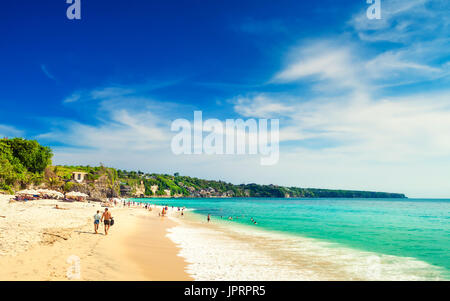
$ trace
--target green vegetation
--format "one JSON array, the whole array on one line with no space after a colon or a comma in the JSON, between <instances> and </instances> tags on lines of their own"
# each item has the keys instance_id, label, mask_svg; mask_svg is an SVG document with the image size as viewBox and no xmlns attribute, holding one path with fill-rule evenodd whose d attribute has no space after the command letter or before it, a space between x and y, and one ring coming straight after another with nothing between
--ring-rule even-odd
<instances>
[{"instance_id":1,"label":"green vegetation","mask_svg":"<svg viewBox=\"0 0 450 301\"><path fill-rule=\"evenodd\" d=\"M240 185L241 188L250 192L250 196L255 197L282 197L313 198L405 198L405 194L378 192L362 191L340 190L319 189L309 188L286 187L271 185L264 185L251 184L247 185Z\"/></svg>"},{"instance_id":2,"label":"green vegetation","mask_svg":"<svg viewBox=\"0 0 450 301\"><path fill-rule=\"evenodd\" d=\"M0 190L6 191L10 193L14 190L28 186L30 184L40 184L44 179L44 171L47 166L51 164L51 160L53 155L51 149L40 145L37 141L31 140L26 140L21 138L7 139L0 139Z\"/></svg>"},{"instance_id":3,"label":"green vegetation","mask_svg":"<svg viewBox=\"0 0 450 301\"><path fill-rule=\"evenodd\" d=\"M82 191L86 192L91 191L101 186L108 191L105 195L105 197L120 196L119 187L119 181L116 169L104 167L102 164L98 167L84 166L49 166L46 170L45 176L48 184L55 176L59 181L57 187L51 187L61 189L66 192L73 191ZM86 173L84 178L85 180L83 184L77 183L70 181L72 178L73 172L82 172ZM50 177L49 174L53 174Z\"/></svg>"},{"instance_id":4,"label":"green vegetation","mask_svg":"<svg viewBox=\"0 0 450 301\"><path fill-rule=\"evenodd\" d=\"M165 174L151 174L139 172L119 170L118 174L121 184L130 186L137 185L143 182L145 189L145 196L152 196L153 194L151 187L157 185L158 189L155 194L157 195L165 195L165 190L170 190L172 196L177 195L187 197L269 197L282 198L287 197L310 198L405 198L404 194L378 192L339 190L315 189L309 188L287 187L272 185L245 184L237 185L220 181L205 180L186 176L181 176L177 172L173 176Z\"/></svg>"},{"instance_id":5,"label":"green vegetation","mask_svg":"<svg viewBox=\"0 0 450 301\"><path fill-rule=\"evenodd\" d=\"M52 152L50 148L42 146L36 141L19 138L0 140L0 190L11 193L15 190L28 187L32 184L36 185L43 184L47 187L64 191L82 191L104 197L123 196L166 196L169 190L171 196L198 197L273 197L280 198L289 197L316 198L405 198L403 194L377 192L315 189L269 185L247 184L236 185L220 181L205 180L186 176L180 176L179 172L173 175L161 174L151 174L138 171L127 171L104 167L101 163L99 167L83 166L51 166ZM76 183L71 180L73 172L86 172L84 183Z\"/></svg>"}]
</instances>

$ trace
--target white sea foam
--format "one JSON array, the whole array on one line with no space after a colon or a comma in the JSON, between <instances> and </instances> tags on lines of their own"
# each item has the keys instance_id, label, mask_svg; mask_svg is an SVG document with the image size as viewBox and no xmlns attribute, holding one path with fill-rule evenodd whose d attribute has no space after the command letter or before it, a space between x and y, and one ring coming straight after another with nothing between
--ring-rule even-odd
<instances>
[{"instance_id":1,"label":"white sea foam","mask_svg":"<svg viewBox=\"0 0 450 301\"><path fill-rule=\"evenodd\" d=\"M286 280L438 280L442 278L438 268L416 259L366 252L352 249L319 240L260 230L253 227L237 225L226 225L202 226L192 222L183 222L176 218L172 218L178 222L178 226L169 230L168 237L176 243L181 249L179 255L185 258L188 263L188 271L195 280L218 280L252 281L263 280L271 281Z\"/></svg>"}]
</instances>

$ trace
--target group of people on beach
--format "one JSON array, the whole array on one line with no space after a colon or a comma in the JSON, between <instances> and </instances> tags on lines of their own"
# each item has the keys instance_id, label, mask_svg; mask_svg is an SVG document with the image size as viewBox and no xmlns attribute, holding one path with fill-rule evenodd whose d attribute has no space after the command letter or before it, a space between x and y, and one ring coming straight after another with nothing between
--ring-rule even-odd
<instances>
[{"instance_id":1,"label":"group of people on beach","mask_svg":"<svg viewBox=\"0 0 450 301\"><path fill-rule=\"evenodd\" d=\"M102 215L100 217L100 210L98 210L96 214L94 216L94 228L95 234L98 234L98 231L100 223L103 222L105 235L108 235L109 228L114 224L114 220L111 213L108 208L105 208L105 209Z\"/></svg>"},{"instance_id":2,"label":"group of people on beach","mask_svg":"<svg viewBox=\"0 0 450 301\"><path fill-rule=\"evenodd\" d=\"M164 205L166 206L163 206L162 210L158 215L162 217L166 216L167 215L169 210L169 206L168 205ZM184 213L185 207L177 207L177 211L179 212L181 216L184 216ZM174 210L175 210L174 206L172 206L171 209Z\"/></svg>"},{"instance_id":3,"label":"group of people on beach","mask_svg":"<svg viewBox=\"0 0 450 301\"><path fill-rule=\"evenodd\" d=\"M111 212L106 207L103 213L100 217L100 210L94 216L94 229L96 234L98 234L99 226L102 221L104 223L104 227L105 235L108 235L109 227L114 224L114 220L112 217ZM134 202L128 201L123 201L122 205L129 208L133 206L138 206L144 208L145 210L152 211L152 205L147 203ZM165 205L158 214L161 218L167 215L169 210L169 205ZM184 216L185 207L181 208L177 206L177 211L181 213L181 216ZM211 214L207 214L207 222L210 223L211 221ZM258 224L255 219L251 216L251 222L256 225ZM232 221L233 217L229 215L228 220ZM112 203L117 206L117 202ZM172 205L172 211L174 208ZM219 216L222 218L224 216ZM238 217L235 218L238 219Z\"/></svg>"},{"instance_id":4,"label":"group of people on beach","mask_svg":"<svg viewBox=\"0 0 450 301\"><path fill-rule=\"evenodd\" d=\"M108 232L111 226L114 225L114 220L112 216L111 211L106 207L102 215L100 215L100 210L98 210L94 216L94 228L95 234L98 234L100 223L104 223L104 229L105 235L108 235ZM151 211L153 210L151 204L138 202L128 201L123 201L121 205L125 208L136 207L140 207L146 210ZM167 216L170 206L166 205L161 208L163 209L157 214L161 217ZM179 212L181 216L184 216L185 207L177 207L177 211ZM111 200L108 205L115 206L121 204L115 200ZM176 210L175 209L172 205L172 210Z\"/></svg>"}]
</instances>

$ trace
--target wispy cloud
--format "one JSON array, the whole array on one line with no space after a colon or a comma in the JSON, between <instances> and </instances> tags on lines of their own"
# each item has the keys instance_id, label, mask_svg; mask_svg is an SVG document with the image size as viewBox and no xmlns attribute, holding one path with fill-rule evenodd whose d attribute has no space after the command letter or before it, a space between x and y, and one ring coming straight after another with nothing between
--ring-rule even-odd
<instances>
[{"instance_id":1,"label":"wispy cloud","mask_svg":"<svg viewBox=\"0 0 450 301\"><path fill-rule=\"evenodd\" d=\"M81 99L81 94L78 92L76 92L72 94L63 100L63 103L72 103L77 101Z\"/></svg>"},{"instance_id":2,"label":"wispy cloud","mask_svg":"<svg viewBox=\"0 0 450 301\"><path fill-rule=\"evenodd\" d=\"M348 23L354 28L361 39L367 41L387 41L399 43L404 43L411 42L418 39L429 39L438 36L444 36L448 34L449 26L449 19L448 12L450 8L449 2L445 0L392 0L388 1L382 1L382 5L381 9L382 19L378 20L369 20L363 11L359 11Z\"/></svg>"},{"instance_id":3,"label":"wispy cloud","mask_svg":"<svg viewBox=\"0 0 450 301\"><path fill-rule=\"evenodd\" d=\"M73 120L64 120L56 122L52 131L39 136L40 139L57 142L66 145L65 149L72 147L88 148L100 151L107 149L112 150L131 150L142 151L160 148L162 143L169 146L170 132L170 120L167 115L173 112L174 104L155 101L147 96L140 94L136 89L113 86L107 86L94 89L90 91L75 92L63 101L68 106L78 110L80 103L84 103L90 109L85 112L89 115L90 124L86 124Z\"/></svg>"},{"instance_id":4,"label":"wispy cloud","mask_svg":"<svg viewBox=\"0 0 450 301\"><path fill-rule=\"evenodd\" d=\"M317 99L305 102L285 104L282 99L273 98L270 102L267 96L257 96L251 99L247 99L247 104L241 103L235 106L236 111L244 116L271 118L284 116L286 120L280 134L280 141L295 141L300 142L310 139L322 139L324 142L321 148L334 152L345 153L353 158L363 157L369 160L395 161L414 160L425 157L443 156L450 152L450 143L448 137L450 130L450 91L445 92L386 98L367 101L361 101L357 96L321 101ZM260 108L262 97L265 101ZM340 142L337 148L334 142ZM283 110L279 111L280 106Z\"/></svg>"},{"instance_id":5,"label":"wispy cloud","mask_svg":"<svg viewBox=\"0 0 450 301\"><path fill-rule=\"evenodd\" d=\"M286 113L291 112L292 107L279 102L273 101L270 96L263 94L259 94L252 96L246 97L240 96L236 97L232 102L234 103L234 108L236 112L243 116L247 117L270 118L275 116L273 115L281 116Z\"/></svg>"},{"instance_id":6,"label":"wispy cloud","mask_svg":"<svg viewBox=\"0 0 450 301\"><path fill-rule=\"evenodd\" d=\"M92 90L82 90L76 91L64 99L62 103L69 104L74 102L83 101L83 102L90 101L108 99L116 99L128 95L132 94L136 92L136 90L132 88L126 88L118 86L108 86L106 87L99 88Z\"/></svg>"},{"instance_id":7,"label":"wispy cloud","mask_svg":"<svg viewBox=\"0 0 450 301\"><path fill-rule=\"evenodd\" d=\"M69 104L75 102L86 102L106 100L113 100L122 98L126 97L131 98L138 98L149 94L149 93L158 89L168 87L176 84L182 81L180 78L175 80L159 81L148 81L144 83L140 84L120 85L122 84L106 85L102 86L91 89L77 90L63 100L63 103Z\"/></svg>"},{"instance_id":8,"label":"wispy cloud","mask_svg":"<svg viewBox=\"0 0 450 301\"><path fill-rule=\"evenodd\" d=\"M24 133L23 131L16 128L8 125L4 125L0 124L0 137L19 137L23 135Z\"/></svg>"},{"instance_id":9,"label":"wispy cloud","mask_svg":"<svg viewBox=\"0 0 450 301\"><path fill-rule=\"evenodd\" d=\"M357 90L367 89L365 82L360 78L361 68L361 64L359 56L355 56L352 46L343 46L341 41L337 40L321 40L317 41L310 41L299 47L295 47L290 51L287 65L279 72L274 76L271 82L276 83L287 83L296 82L307 79L311 80L317 85L322 85L323 81L327 83L329 89L359 89Z\"/></svg>"},{"instance_id":10,"label":"wispy cloud","mask_svg":"<svg viewBox=\"0 0 450 301\"><path fill-rule=\"evenodd\" d=\"M357 90L360 94L369 92L378 86L396 86L433 80L450 76L450 64L445 60L446 54L441 50L450 47L450 40L441 39L415 44L411 46L388 50L375 54L367 54L366 48L354 42L348 42L340 38L305 42L302 46L293 48L289 54L286 66L272 78L271 82L277 84L297 82L308 80L322 93L345 89Z\"/></svg>"},{"instance_id":11,"label":"wispy cloud","mask_svg":"<svg viewBox=\"0 0 450 301\"><path fill-rule=\"evenodd\" d=\"M397 85L435 79L448 75L448 66L428 64L430 59L429 47L404 48L382 52L374 56L365 55L363 48L354 43L343 44L340 39L306 42L300 47L294 47L288 55L287 65L273 77L272 83L277 84L309 82L316 93L308 97L285 93L254 93L246 97L238 97L234 107L235 111L245 117L274 118L283 118L280 141L294 141L305 145L310 140L321 140L320 148L345 154L353 158L364 156L368 160L379 161L412 160L422 157L441 156L450 151L447 136L450 125L450 91L431 91L418 95L402 91L403 97L386 95L381 88L385 85Z\"/></svg>"},{"instance_id":12,"label":"wispy cloud","mask_svg":"<svg viewBox=\"0 0 450 301\"><path fill-rule=\"evenodd\" d=\"M162 121L155 114L149 113L132 113L125 110L120 111L110 112L110 115L104 116L106 120L97 125L89 125L67 120L58 124L56 129L51 132L40 135L39 138L45 140L55 141L74 148L89 148L97 151L101 151L106 149L118 151L125 149L139 151L149 151L154 149L160 147L162 142L167 144L169 140L169 135L168 126L161 126Z\"/></svg>"},{"instance_id":13,"label":"wispy cloud","mask_svg":"<svg viewBox=\"0 0 450 301\"><path fill-rule=\"evenodd\" d=\"M56 81L56 79L49 71L46 65L42 64L40 65L42 66L40 66L43 73L50 79Z\"/></svg>"}]
</instances>

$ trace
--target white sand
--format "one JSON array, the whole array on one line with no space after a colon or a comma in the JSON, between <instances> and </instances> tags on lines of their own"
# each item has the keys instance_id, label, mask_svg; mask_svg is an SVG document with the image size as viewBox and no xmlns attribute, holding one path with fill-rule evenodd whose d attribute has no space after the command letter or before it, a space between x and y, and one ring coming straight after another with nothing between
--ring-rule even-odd
<instances>
[{"instance_id":1,"label":"white sand","mask_svg":"<svg viewBox=\"0 0 450 301\"><path fill-rule=\"evenodd\" d=\"M97 210L102 210L98 203L71 203L52 200L43 200L23 202L18 202L8 203L13 196L0 195L0 256L5 255L15 255L28 250L37 243L49 241L58 237L57 235L64 237L66 230L78 228L93 220L93 216ZM54 208L57 203L60 208L65 208L68 210L59 210Z\"/></svg>"},{"instance_id":2,"label":"white sand","mask_svg":"<svg viewBox=\"0 0 450 301\"><path fill-rule=\"evenodd\" d=\"M67 260L74 255L81 261L81 275L78 280L96 281L103 280L192 280L186 272L187 263L178 254L179 250L167 236L167 230L176 225L168 218L158 217L159 210L148 211L141 208L110 208L117 224L112 227L108 236L103 235L103 225L100 225L99 234L93 234L93 216L97 210L105 210L97 203L69 203L52 200L43 200L9 203L10 196L0 195L0 280L68 280L67 271L71 265ZM66 208L67 210L54 209L56 204L61 208Z\"/></svg>"}]
</instances>

